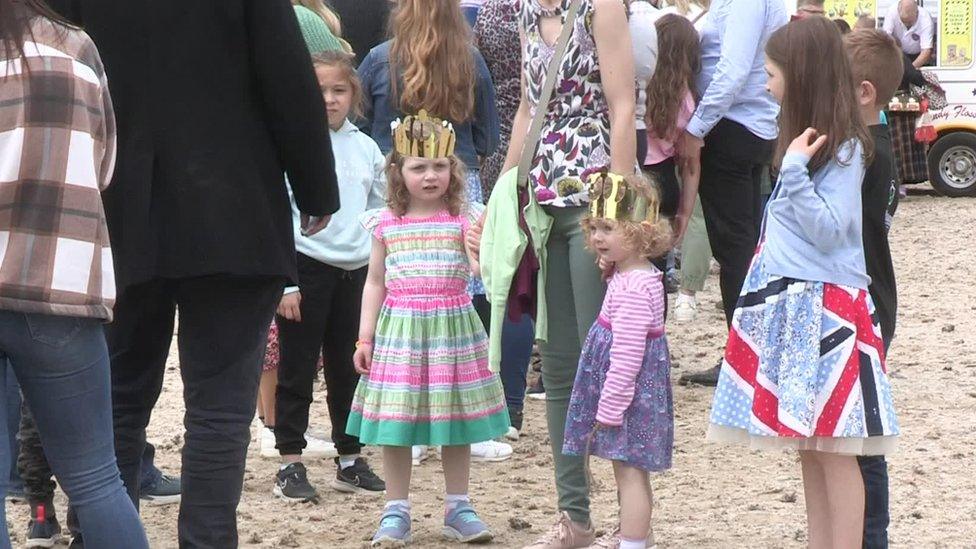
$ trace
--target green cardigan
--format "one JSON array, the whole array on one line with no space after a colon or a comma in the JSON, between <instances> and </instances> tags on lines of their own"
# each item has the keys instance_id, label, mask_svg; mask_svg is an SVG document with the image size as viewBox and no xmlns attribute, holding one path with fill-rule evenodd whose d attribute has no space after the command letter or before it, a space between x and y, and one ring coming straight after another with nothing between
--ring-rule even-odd
<instances>
[{"instance_id":1,"label":"green cardigan","mask_svg":"<svg viewBox=\"0 0 976 549\"><path fill-rule=\"evenodd\" d=\"M492 371L499 372L501 360L501 336L509 293L514 276L528 243L528 239L519 226L517 168L513 168L500 176L488 203L480 251L481 272L486 288L486 294L491 306L489 365ZM537 304L535 328L535 339L543 342L547 340L547 312L545 286L547 263L546 245L553 222L538 203L533 192L529 192L529 202L523 210L525 219L531 235L533 247L540 263L540 270L537 277Z\"/></svg>"},{"instance_id":2,"label":"green cardigan","mask_svg":"<svg viewBox=\"0 0 976 549\"><path fill-rule=\"evenodd\" d=\"M318 53L324 51L340 51L344 49L338 38L334 35L321 17L313 11L302 6L294 6L294 10L297 18L302 35L311 54Z\"/></svg>"}]
</instances>

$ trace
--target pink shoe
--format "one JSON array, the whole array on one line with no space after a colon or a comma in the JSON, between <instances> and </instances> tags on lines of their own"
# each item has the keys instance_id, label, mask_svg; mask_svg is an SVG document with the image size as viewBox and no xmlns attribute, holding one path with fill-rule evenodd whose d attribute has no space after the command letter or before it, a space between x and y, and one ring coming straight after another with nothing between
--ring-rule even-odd
<instances>
[{"instance_id":1,"label":"pink shoe","mask_svg":"<svg viewBox=\"0 0 976 549\"><path fill-rule=\"evenodd\" d=\"M592 526L584 527L572 521L567 513L561 512L558 520L546 534L534 543L522 549L582 549L591 546L595 540L595 532Z\"/></svg>"}]
</instances>

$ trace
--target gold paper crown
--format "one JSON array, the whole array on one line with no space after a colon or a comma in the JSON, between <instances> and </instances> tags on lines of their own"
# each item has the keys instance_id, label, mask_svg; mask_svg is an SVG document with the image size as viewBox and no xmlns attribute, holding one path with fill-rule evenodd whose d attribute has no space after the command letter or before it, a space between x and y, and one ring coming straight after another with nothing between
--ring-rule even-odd
<instances>
[{"instance_id":1,"label":"gold paper crown","mask_svg":"<svg viewBox=\"0 0 976 549\"><path fill-rule=\"evenodd\" d=\"M656 195L649 200L641 190L631 186L622 175L609 173L605 170L590 175L588 182L588 190L590 198L590 216L597 218L603 218L618 221L645 222L656 223L658 218L659 203Z\"/></svg>"},{"instance_id":2,"label":"gold paper crown","mask_svg":"<svg viewBox=\"0 0 976 549\"><path fill-rule=\"evenodd\" d=\"M402 156L429 158L443 158L453 155L456 141L454 129L450 122L429 116L426 110L421 110L415 115L408 115L391 123L391 129L393 136L395 150Z\"/></svg>"}]
</instances>

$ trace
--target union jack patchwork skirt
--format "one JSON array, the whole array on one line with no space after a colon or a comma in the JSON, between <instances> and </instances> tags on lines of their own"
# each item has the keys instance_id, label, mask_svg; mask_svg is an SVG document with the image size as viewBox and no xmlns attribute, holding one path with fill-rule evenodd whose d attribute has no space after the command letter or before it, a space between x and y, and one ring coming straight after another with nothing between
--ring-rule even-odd
<instances>
[{"instance_id":1,"label":"union jack patchwork skirt","mask_svg":"<svg viewBox=\"0 0 976 549\"><path fill-rule=\"evenodd\" d=\"M757 448L790 448L853 455L883 455L893 451L899 428L885 366L884 350L873 302L866 291L839 285L778 277L766 273L761 248L755 256L735 311L710 417L708 440L716 442L738 442Z\"/></svg>"}]
</instances>

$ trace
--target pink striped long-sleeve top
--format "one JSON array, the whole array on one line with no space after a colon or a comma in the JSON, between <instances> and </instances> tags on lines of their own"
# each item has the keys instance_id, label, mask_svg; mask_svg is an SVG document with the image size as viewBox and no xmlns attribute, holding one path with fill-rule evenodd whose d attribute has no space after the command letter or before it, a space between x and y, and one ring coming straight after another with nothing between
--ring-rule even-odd
<instances>
[{"instance_id":1,"label":"pink striped long-sleeve top","mask_svg":"<svg viewBox=\"0 0 976 549\"><path fill-rule=\"evenodd\" d=\"M623 417L634 397L636 379L642 367L648 338L659 337L664 334L664 290L661 271L655 270L637 270L615 273L610 280L598 321L609 327L612 333L610 365L601 393L596 418L600 423L611 426L620 426L623 422Z\"/></svg>"}]
</instances>

